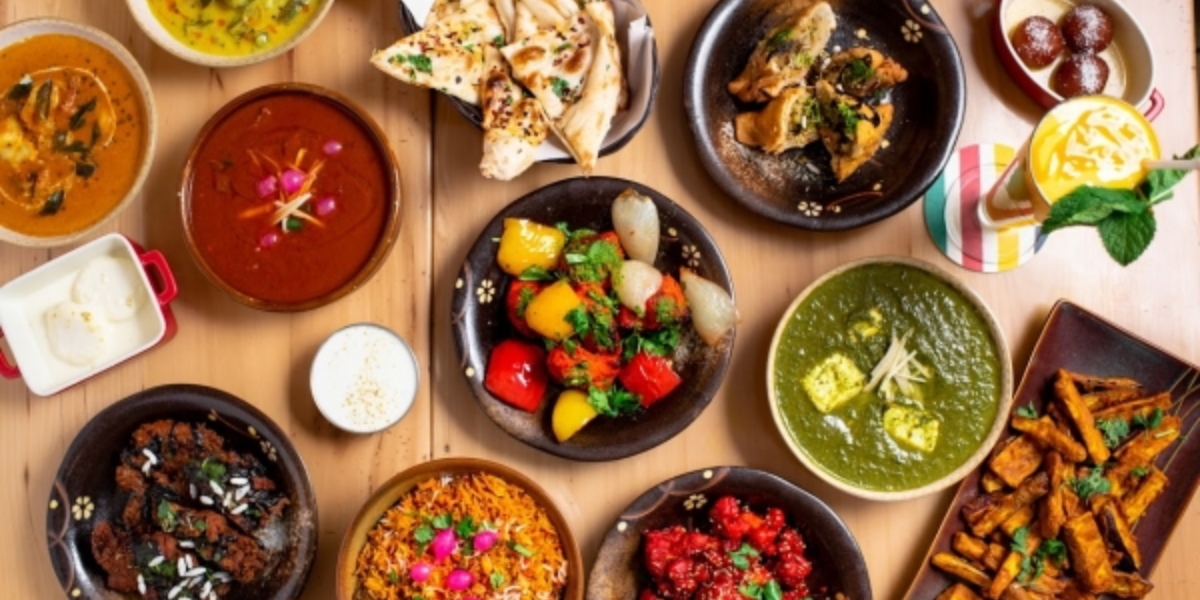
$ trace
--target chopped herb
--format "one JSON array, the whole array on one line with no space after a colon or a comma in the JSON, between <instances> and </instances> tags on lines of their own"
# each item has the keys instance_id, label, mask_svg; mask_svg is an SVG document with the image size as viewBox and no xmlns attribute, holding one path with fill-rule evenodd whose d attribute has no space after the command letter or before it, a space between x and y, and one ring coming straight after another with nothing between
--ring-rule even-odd
<instances>
[{"instance_id":1,"label":"chopped herb","mask_svg":"<svg viewBox=\"0 0 1200 600\"><path fill-rule=\"evenodd\" d=\"M178 523L177 515L169 503L166 499L161 499L157 509L157 519L164 531L169 532L173 531L176 527Z\"/></svg>"},{"instance_id":2,"label":"chopped herb","mask_svg":"<svg viewBox=\"0 0 1200 600\"><path fill-rule=\"evenodd\" d=\"M207 522L202 520L199 521L196 521L193 525L194 529L201 532L207 532Z\"/></svg>"},{"instance_id":3,"label":"chopped herb","mask_svg":"<svg viewBox=\"0 0 1200 600\"><path fill-rule=\"evenodd\" d=\"M276 20L283 24L287 24L300 14L301 11L306 8L311 0L289 0L278 13Z\"/></svg>"},{"instance_id":4,"label":"chopped herb","mask_svg":"<svg viewBox=\"0 0 1200 600\"><path fill-rule=\"evenodd\" d=\"M69 127L72 131L80 129L84 125L87 114L95 109L96 105L96 98L92 98L87 102L79 107L71 117L69 121Z\"/></svg>"},{"instance_id":5,"label":"chopped herb","mask_svg":"<svg viewBox=\"0 0 1200 600\"><path fill-rule=\"evenodd\" d=\"M531 266L524 270L519 277L519 280L524 281L552 281L554 278L552 274L545 269L537 266Z\"/></svg>"},{"instance_id":6,"label":"chopped herb","mask_svg":"<svg viewBox=\"0 0 1200 600\"><path fill-rule=\"evenodd\" d=\"M1066 559L1066 545L1058 539L1050 539L1042 542L1031 556L1027 556L1022 560L1020 572L1017 577L1019 581L1027 582L1038 578L1044 573L1046 560L1051 559L1057 566L1062 566Z\"/></svg>"},{"instance_id":7,"label":"chopped herb","mask_svg":"<svg viewBox=\"0 0 1200 600\"><path fill-rule=\"evenodd\" d=\"M767 40L766 47L768 52L773 53L783 49L785 45L789 42L793 32L792 28L785 28L778 31Z\"/></svg>"},{"instance_id":8,"label":"chopped herb","mask_svg":"<svg viewBox=\"0 0 1200 600\"><path fill-rule=\"evenodd\" d=\"M1098 466L1090 470L1089 474L1084 479L1071 479L1070 483L1076 494L1085 502L1092 496L1098 494L1107 494L1111 489L1111 483L1103 477L1103 467Z\"/></svg>"},{"instance_id":9,"label":"chopped herb","mask_svg":"<svg viewBox=\"0 0 1200 600\"><path fill-rule=\"evenodd\" d=\"M1149 469L1145 466L1138 466L1131 469L1131 474L1133 477L1140 478L1145 476L1149 473Z\"/></svg>"},{"instance_id":10,"label":"chopped herb","mask_svg":"<svg viewBox=\"0 0 1200 600\"><path fill-rule=\"evenodd\" d=\"M205 459L201 465L200 470L201 474L206 478L210 480L218 481L222 479L226 473L226 468L224 464L217 460L210 457Z\"/></svg>"},{"instance_id":11,"label":"chopped herb","mask_svg":"<svg viewBox=\"0 0 1200 600\"><path fill-rule=\"evenodd\" d=\"M506 45L504 35L496 35L492 40L493 45L497 48L502 48Z\"/></svg>"},{"instance_id":12,"label":"chopped herb","mask_svg":"<svg viewBox=\"0 0 1200 600\"><path fill-rule=\"evenodd\" d=\"M174 579L176 576L176 563L173 561L165 561L165 560L152 567L149 567L150 575L168 579Z\"/></svg>"},{"instance_id":13,"label":"chopped herb","mask_svg":"<svg viewBox=\"0 0 1200 600\"><path fill-rule=\"evenodd\" d=\"M287 232L295 232L303 229L304 221L295 217L287 217L284 222L284 230Z\"/></svg>"},{"instance_id":14,"label":"chopped herb","mask_svg":"<svg viewBox=\"0 0 1200 600\"><path fill-rule=\"evenodd\" d=\"M588 389L588 401L600 414L613 417L632 414L640 410L641 406L637 396L617 385L613 385L608 391L592 388Z\"/></svg>"},{"instance_id":15,"label":"chopped herb","mask_svg":"<svg viewBox=\"0 0 1200 600\"><path fill-rule=\"evenodd\" d=\"M666 327L653 331L639 331L623 338L624 360L631 360L633 356L640 352L657 356L668 357L673 354L681 339L681 333L679 327Z\"/></svg>"},{"instance_id":16,"label":"chopped herb","mask_svg":"<svg viewBox=\"0 0 1200 600\"><path fill-rule=\"evenodd\" d=\"M1029 529L1026 525L1017 529L1013 533L1010 548L1013 551L1022 554L1026 554L1026 546L1028 538Z\"/></svg>"},{"instance_id":17,"label":"chopped herb","mask_svg":"<svg viewBox=\"0 0 1200 600\"><path fill-rule=\"evenodd\" d=\"M792 62L794 67L803 68L811 67L815 60L812 54L802 51L793 55Z\"/></svg>"},{"instance_id":18,"label":"chopped herb","mask_svg":"<svg viewBox=\"0 0 1200 600\"><path fill-rule=\"evenodd\" d=\"M1016 409L1016 414L1019 416L1030 419L1037 419L1039 415L1031 400L1027 405Z\"/></svg>"},{"instance_id":19,"label":"chopped herb","mask_svg":"<svg viewBox=\"0 0 1200 600\"><path fill-rule=\"evenodd\" d=\"M837 106L843 130L846 136L851 138L855 137L857 130L857 125L860 119L858 113L850 106L843 102L839 102Z\"/></svg>"},{"instance_id":20,"label":"chopped herb","mask_svg":"<svg viewBox=\"0 0 1200 600\"><path fill-rule=\"evenodd\" d=\"M65 192L60 189L55 191L51 194L43 205L39 213L41 216L50 216L56 214L61 209L65 196Z\"/></svg>"},{"instance_id":21,"label":"chopped herb","mask_svg":"<svg viewBox=\"0 0 1200 600\"><path fill-rule=\"evenodd\" d=\"M9 91L7 95L7 99L16 102L22 102L31 95L33 87L33 80L27 73Z\"/></svg>"},{"instance_id":22,"label":"chopped herb","mask_svg":"<svg viewBox=\"0 0 1200 600\"><path fill-rule=\"evenodd\" d=\"M44 121L49 118L50 105L53 88L53 84L52 80L47 79L37 90L35 101L35 108L40 119Z\"/></svg>"},{"instance_id":23,"label":"chopped herb","mask_svg":"<svg viewBox=\"0 0 1200 600\"><path fill-rule=\"evenodd\" d=\"M473 52L475 48L475 44L469 43L465 45L462 48L468 52Z\"/></svg>"},{"instance_id":24,"label":"chopped herb","mask_svg":"<svg viewBox=\"0 0 1200 600\"><path fill-rule=\"evenodd\" d=\"M535 552L516 542L511 540L506 543L510 549L524 557L529 558L537 555Z\"/></svg>"},{"instance_id":25,"label":"chopped herb","mask_svg":"<svg viewBox=\"0 0 1200 600\"><path fill-rule=\"evenodd\" d=\"M553 93L561 99L566 100L570 94L570 83L563 79L558 77L553 77L551 83Z\"/></svg>"},{"instance_id":26,"label":"chopped herb","mask_svg":"<svg viewBox=\"0 0 1200 600\"><path fill-rule=\"evenodd\" d=\"M430 523L436 529L441 530L450 528L453 523L452 517L448 514L442 514L444 515L439 515L433 518Z\"/></svg>"},{"instance_id":27,"label":"chopped herb","mask_svg":"<svg viewBox=\"0 0 1200 600\"><path fill-rule=\"evenodd\" d=\"M805 99L802 109L804 118L806 121L806 127L815 127L823 122L823 117L819 103L815 97L811 96Z\"/></svg>"},{"instance_id":28,"label":"chopped herb","mask_svg":"<svg viewBox=\"0 0 1200 600\"><path fill-rule=\"evenodd\" d=\"M753 600L763 600L763 594L762 587L754 583L746 582L738 586L738 591L743 597L752 599Z\"/></svg>"},{"instance_id":29,"label":"chopped herb","mask_svg":"<svg viewBox=\"0 0 1200 600\"><path fill-rule=\"evenodd\" d=\"M671 325L676 323L676 311L678 307L676 301L671 298L660 298L656 303L654 307L656 320L659 324L666 325Z\"/></svg>"},{"instance_id":30,"label":"chopped herb","mask_svg":"<svg viewBox=\"0 0 1200 600\"><path fill-rule=\"evenodd\" d=\"M399 576L397 572L389 570L388 575L388 579L391 584L397 584L399 581Z\"/></svg>"},{"instance_id":31,"label":"chopped herb","mask_svg":"<svg viewBox=\"0 0 1200 600\"><path fill-rule=\"evenodd\" d=\"M782 600L783 594L780 584L772 578L766 585L764 589L763 600Z\"/></svg>"},{"instance_id":32,"label":"chopped herb","mask_svg":"<svg viewBox=\"0 0 1200 600\"><path fill-rule=\"evenodd\" d=\"M506 580L505 576L501 573L497 571L493 571L489 576L489 580L492 588L496 589L500 588L504 584Z\"/></svg>"},{"instance_id":33,"label":"chopped herb","mask_svg":"<svg viewBox=\"0 0 1200 600\"><path fill-rule=\"evenodd\" d=\"M554 53L560 53L569 49L572 48L572 44L569 42L560 45L554 48Z\"/></svg>"},{"instance_id":34,"label":"chopped herb","mask_svg":"<svg viewBox=\"0 0 1200 600\"><path fill-rule=\"evenodd\" d=\"M455 526L455 533L461 538L467 538L475 534L478 528L473 519L470 515L468 515Z\"/></svg>"},{"instance_id":35,"label":"chopped herb","mask_svg":"<svg viewBox=\"0 0 1200 600\"><path fill-rule=\"evenodd\" d=\"M747 570L750 566L750 558L759 556L759 552L747 543L743 542L737 550L729 553L729 556L733 565L742 570Z\"/></svg>"},{"instance_id":36,"label":"chopped herb","mask_svg":"<svg viewBox=\"0 0 1200 600\"><path fill-rule=\"evenodd\" d=\"M426 548L435 536L435 533L432 527L427 524L423 524L418 526L413 535L418 544L417 549L417 555L423 554Z\"/></svg>"},{"instance_id":37,"label":"chopped herb","mask_svg":"<svg viewBox=\"0 0 1200 600\"><path fill-rule=\"evenodd\" d=\"M564 320L571 325L577 335L581 337L586 336L592 329L588 311L582 305L576 307L571 310L564 316Z\"/></svg>"},{"instance_id":38,"label":"chopped herb","mask_svg":"<svg viewBox=\"0 0 1200 600\"><path fill-rule=\"evenodd\" d=\"M1133 424L1145 428L1143 429L1151 430L1156 428L1161 424L1164 417L1164 411L1160 408L1155 408L1148 418L1145 414L1138 414L1133 417Z\"/></svg>"},{"instance_id":39,"label":"chopped herb","mask_svg":"<svg viewBox=\"0 0 1200 600\"><path fill-rule=\"evenodd\" d=\"M875 74L874 69L863 59L858 59L848 63L842 73L843 81L852 84L863 82Z\"/></svg>"},{"instance_id":40,"label":"chopped herb","mask_svg":"<svg viewBox=\"0 0 1200 600\"><path fill-rule=\"evenodd\" d=\"M528 305L536 295L530 287L522 287L518 293L518 297L517 304L515 308L515 312L518 319L524 319Z\"/></svg>"},{"instance_id":41,"label":"chopped herb","mask_svg":"<svg viewBox=\"0 0 1200 600\"><path fill-rule=\"evenodd\" d=\"M1109 448L1115 448L1120 445L1122 439L1130 433L1129 423L1123 419L1117 418L1111 419L1097 419L1095 425L1104 435L1104 444Z\"/></svg>"}]
</instances>

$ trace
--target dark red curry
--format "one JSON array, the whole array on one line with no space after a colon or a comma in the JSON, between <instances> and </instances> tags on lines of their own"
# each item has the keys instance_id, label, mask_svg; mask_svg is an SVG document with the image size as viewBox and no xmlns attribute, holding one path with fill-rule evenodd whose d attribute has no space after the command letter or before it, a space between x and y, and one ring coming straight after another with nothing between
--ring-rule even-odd
<instances>
[{"instance_id":1,"label":"dark red curry","mask_svg":"<svg viewBox=\"0 0 1200 600\"><path fill-rule=\"evenodd\" d=\"M234 110L212 129L194 155L189 185L191 194L189 222L194 243L206 266L228 285L253 298L276 304L297 304L329 294L350 281L367 264L386 227L390 193L388 165L368 130L335 102L304 92L286 92L259 97Z\"/></svg>"}]
</instances>

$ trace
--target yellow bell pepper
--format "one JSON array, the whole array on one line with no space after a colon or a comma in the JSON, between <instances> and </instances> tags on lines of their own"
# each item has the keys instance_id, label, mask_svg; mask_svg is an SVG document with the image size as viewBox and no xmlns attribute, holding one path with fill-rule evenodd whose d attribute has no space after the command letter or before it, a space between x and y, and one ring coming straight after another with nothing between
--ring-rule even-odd
<instances>
[{"instance_id":1,"label":"yellow bell pepper","mask_svg":"<svg viewBox=\"0 0 1200 600\"><path fill-rule=\"evenodd\" d=\"M560 394L554 407L552 415L552 428L556 438L560 442L564 442L575 434L599 414L588 401L587 394L579 390L567 389Z\"/></svg>"},{"instance_id":2,"label":"yellow bell pepper","mask_svg":"<svg viewBox=\"0 0 1200 600\"><path fill-rule=\"evenodd\" d=\"M557 265L566 242L565 234L557 228L540 224L529 220L509 218L504 220L504 229L500 239L497 260L502 270L513 276L519 276L531 267L537 267L549 271Z\"/></svg>"},{"instance_id":3,"label":"yellow bell pepper","mask_svg":"<svg viewBox=\"0 0 1200 600\"><path fill-rule=\"evenodd\" d=\"M532 299L526 307L525 318L530 328L540 335L554 341L561 341L575 332L574 328L566 319L567 314L584 304L566 280L560 280L545 288Z\"/></svg>"}]
</instances>

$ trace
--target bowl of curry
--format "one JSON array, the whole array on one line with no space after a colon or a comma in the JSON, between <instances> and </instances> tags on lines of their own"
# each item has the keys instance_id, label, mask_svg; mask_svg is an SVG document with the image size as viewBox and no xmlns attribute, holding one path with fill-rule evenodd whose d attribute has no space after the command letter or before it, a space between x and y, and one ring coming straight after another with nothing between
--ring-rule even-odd
<instances>
[{"instance_id":1,"label":"bowl of curry","mask_svg":"<svg viewBox=\"0 0 1200 600\"><path fill-rule=\"evenodd\" d=\"M1007 342L994 316L980 297L953 276L928 263L907 257L885 256L854 261L820 277L796 298L777 326L769 351L767 375L768 395L773 419L793 454L812 472L843 492L868 499L890 501L913 498L941 490L961 480L983 460L1004 429L1012 399L1013 377Z\"/></svg>"},{"instance_id":2,"label":"bowl of curry","mask_svg":"<svg viewBox=\"0 0 1200 600\"><path fill-rule=\"evenodd\" d=\"M333 5L334 0L126 0L129 10L140 27L152 41L175 56L192 63L210 67L237 67L265 61L287 52L302 42L319 24Z\"/></svg>"},{"instance_id":3,"label":"bowl of curry","mask_svg":"<svg viewBox=\"0 0 1200 600\"><path fill-rule=\"evenodd\" d=\"M399 168L383 132L364 110L336 92L308 84L284 83L256 88L229 102L205 124L190 151L183 171L181 201L186 242L194 260L208 279L238 301L253 308L274 311L302 311L328 304L363 286L384 262L399 233L401 200Z\"/></svg>"},{"instance_id":4,"label":"bowl of curry","mask_svg":"<svg viewBox=\"0 0 1200 600\"><path fill-rule=\"evenodd\" d=\"M119 42L100 30L60 19L31 19L10 24L0 31L0 240L24 246L43 247L66 245L96 232L135 200L148 173L154 153L156 132L154 101L147 78L132 55Z\"/></svg>"}]
</instances>

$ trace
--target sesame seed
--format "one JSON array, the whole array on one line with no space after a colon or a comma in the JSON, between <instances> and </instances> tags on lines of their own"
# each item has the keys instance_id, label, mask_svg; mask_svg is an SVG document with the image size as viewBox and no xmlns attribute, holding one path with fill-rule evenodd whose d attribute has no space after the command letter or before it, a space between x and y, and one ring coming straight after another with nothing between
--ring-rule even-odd
<instances>
[{"instance_id":1,"label":"sesame seed","mask_svg":"<svg viewBox=\"0 0 1200 600\"><path fill-rule=\"evenodd\" d=\"M151 568L156 567L165 561L165 556L159 555L150 561L147 565Z\"/></svg>"},{"instance_id":2,"label":"sesame seed","mask_svg":"<svg viewBox=\"0 0 1200 600\"><path fill-rule=\"evenodd\" d=\"M147 458L150 463L155 465L159 462L155 454L147 448L144 448L142 451Z\"/></svg>"},{"instance_id":3,"label":"sesame seed","mask_svg":"<svg viewBox=\"0 0 1200 600\"><path fill-rule=\"evenodd\" d=\"M177 573L182 573L188 570L189 566L182 555L177 562L177 570L176 568Z\"/></svg>"},{"instance_id":4,"label":"sesame seed","mask_svg":"<svg viewBox=\"0 0 1200 600\"><path fill-rule=\"evenodd\" d=\"M144 475L149 475L152 466L153 466L151 462L147 460L143 465L141 469Z\"/></svg>"},{"instance_id":5,"label":"sesame seed","mask_svg":"<svg viewBox=\"0 0 1200 600\"><path fill-rule=\"evenodd\" d=\"M206 506L210 506L214 504L214 500L208 496L200 496L199 501Z\"/></svg>"},{"instance_id":6,"label":"sesame seed","mask_svg":"<svg viewBox=\"0 0 1200 600\"><path fill-rule=\"evenodd\" d=\"M240 514L248 509L248 505L243 503L239 505L231 511L231 514L236 515Z\"/></svg>"},{"instance_id":7,"label":"sesame seed","mask_svg":"<svg viewBox=\"0 0 1200 600\"><path fill-rule=\"evenodd\" d=\"M249 486L244 486L237 489L235 496L235 501L241 501L245 496L249 494L250 490Z\"/></svg>"},{"instance_id":8,"label":"sesame seed","mask_svg":"<svg viewBox=\"0 0 1200 600\"><path fill-rule=\"evenodd\" d=\"M186 563L188 570L193 569L195 566L192 556L190 554L186 555L185 554Z\"/></svg>"},{"instance_id":9,"label":"sesame seed","mask_svg":"<svg viewBox=\"0 0 1200 600\"><path fill-rule=\"evenodd\" d=\"M209 596L212 591L212 581L206 581L201 591L201 596Z\"/></svg>"},{"instance_id":10,"label":"sesame seed","mask_svg":"<svg viewBox=\"0 0 1200 600\"><path fill-rule=\"evenodd\" d=\"M214 493L218 496L223 496L224 492L223 488L215 481L209 481L210 486Z\"/></svg>"},{"instance_id":11,"label":"sesame seed","mask_svg":"<svg viewBox=\"0 0 1200 600\"><path fill-rule=\"evenodd\" d=\"M169 592L167 596L168 600L172 600L176 597L182 592L183 588L183 584L182 583L172 588Z\"/></svg>"},{"instance_id":12,"label":"sesame seed","mask_svg":"<svg viewBox=\"0 0 1200 600\"><path fill-rule=\"evenodd\" d=\"M205 574L208 570L203 566L197 566L184 573L184 577L197 578ZM192 582L197 582L199 581L193 578ZM194 583L189 583L190 588L193 584Z\"/></svg>"},{"instance_id":13,"label":"sesame seed","mask_svg":"<svg viewBox=\"0 0 1200 600\"><path fill-rule=\"evenodd\" d=\"M243 486L248 484L249 480L244 477L234 477L229 480L229 483L235 486Z\"/></svg>"},{"instance_id":14,"label":"sesame seed","mask_svg":"<svg viewBox=\"0 0 1200 600\"><path fill-rule=\"evenodd\" d=\"M183 540L178 543L179 547L187 549L191 549L195 547L195 543L190 540Z\"/></svg>"},{"instance_id":15,"label":"sesame seed","mask_svg":"<svg viewBox=\"0 0 1200 600\"><path fill-rule=\"evenodd\" d=\"M197 495L197 489L195 485L193 484L189 484L189 490L191 498L195 499Z\"/></svg>"},{"instance_id":16,"label":"sesame seed","mask_svg":"<svg viewBox=\"0 0 1200 600\"><path fill-rule=\"evenodd\" d=\"M140 573L137 577L137 587L140 594L145 595L147 590L146 591L146 586L144 578Z\"/></svg>"}]
</instances>

